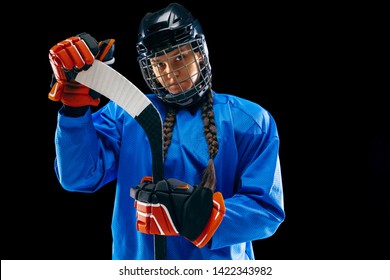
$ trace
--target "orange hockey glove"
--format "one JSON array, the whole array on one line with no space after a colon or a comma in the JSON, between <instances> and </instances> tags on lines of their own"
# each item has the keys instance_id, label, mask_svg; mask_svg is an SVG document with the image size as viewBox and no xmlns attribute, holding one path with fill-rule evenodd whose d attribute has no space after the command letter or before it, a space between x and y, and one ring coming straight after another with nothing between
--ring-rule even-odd
<instances>
[{"instance_id":1,"label":"orange hockey glove","mask_svg":"<svg viewBox=\"0 0 390 280\"><path fill-rule=\"evenodd\" d=\"M209 188L198 186L192 186L179 180L173 179L162 180L154 184L150 177L145 177L137 187L131 189L130 195L135 199L134 207L137 209L137 222L136 226L138 231L148 234L154 234L172 236L182 235L189 240L195 245L200 248L204 247L210 240L221 223L226 211L222 194L218 192L213 193Z\"/></svg>"},{"instance_id":2,"label":"orange hockey glove","mask_svg":"<svg viewBox=\"0 0 390 280\"><path fill-rule=\"evenodd\" d=\"M64 104L73 107L79 107L88 105L97 106L100 102L100 94L78 83L74 79L78 72L86 70L91 66L96 58L108 64L112 64L114 60L113 54L114 50L114 39L108 39L98 43L92 36L86 33L82 33L76 36L71 37L57 44L50 49L49 54L49 59L53 72L53 80L48 98L54 101L60 101Z\"/></svg>"}]
</instances>

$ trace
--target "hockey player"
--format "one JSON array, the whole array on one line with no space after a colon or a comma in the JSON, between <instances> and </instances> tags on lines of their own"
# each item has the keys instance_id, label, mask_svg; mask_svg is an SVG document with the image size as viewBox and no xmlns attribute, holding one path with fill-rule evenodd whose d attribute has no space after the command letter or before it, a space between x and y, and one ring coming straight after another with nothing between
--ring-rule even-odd
<instances>
[{"instance_id":1,"label":"hockey player","mask_svg":"<svg viewBox=\"0 0 390 280\"><path fill-rule=\"evenodd\" d=\"M212 88L212 73L206 41L200 24L185 7L174 2L161 10L146 14L140 23L138 40L136 44L139 64L144 78L151 91L147 96L158 110L164 121L164 179L156 182L151 179L152 162L148 140L140 125L117 104L111 101L92 114L90 106L97 106L100 101L98 93L74 81L74 73L85 71L97 60L113 63L114 39L98 42L89 34L83 33L58 43L50 49L49 55L55 78L48 98L64 103L59 112L55 137L56 155L54 168L59 181L65 190L80 192L94 192L116 179L116 190L112 224L113 249L111 259L154 259L153 236L165 235L167 259L255 259L252 241L272 236L284 220L283 191L279 155L279 137L275 121L268 111L254 102L228 94L215 92Z\"/></svg>"}]
</instances>

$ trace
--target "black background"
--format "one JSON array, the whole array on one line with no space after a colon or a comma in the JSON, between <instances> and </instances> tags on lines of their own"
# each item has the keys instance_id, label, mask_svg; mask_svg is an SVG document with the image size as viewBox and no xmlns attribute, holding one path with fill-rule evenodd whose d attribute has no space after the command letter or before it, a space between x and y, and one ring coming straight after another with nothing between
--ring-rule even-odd
<instances>
[{"instance_id":1,"label":"black background","mask_svg":"<svg viewBox=\"0 0 390 280\"><path fill-rule=\"evenodd\" d=\"M213 73L213 89L218 92L234 94L257 102L269 111L277 121L281 142L280 153L285 196L286 220L272 237L254 242L256 259L389 259L389 224L390 219L389 176L390 172L389 129L386 104L381 92L354 75L361 69L357 58L360 38L354 36L361 31L361 26L346 19L349 9L342 7L303 6L277 3L272 5L241 3L211 5L210 1L181 1L202 24L208 45ZM52 72L48 59L48 50L59 41L85 31L99 40L116 38L116 69L145 92L149 91L141 77L136 58L135 42L139 23L145 13L165 7L170 1L142 2L146 3L107 4L100 7L78 7L68 4L50 7L48 12L27 19L23 33L15 32L17 42L13 65L16 75L8 76L12 82L12 102L4 119L5 140L11 142L5 146L6 159L2 195L2 259L111 259L111 219L115 188L115 181L93 194L70 193L62 189L54 174L54 140L57 112L61 105L47 99Z\"/></svg>"}]
</instances>

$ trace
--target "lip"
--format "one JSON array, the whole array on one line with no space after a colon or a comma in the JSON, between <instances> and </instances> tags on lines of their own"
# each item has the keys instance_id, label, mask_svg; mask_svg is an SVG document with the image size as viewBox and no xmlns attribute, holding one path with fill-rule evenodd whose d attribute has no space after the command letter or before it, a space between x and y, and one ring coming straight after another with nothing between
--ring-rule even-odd
<instances>
[{"instance_id":1,"label":"lip","mask_svg":"<svg viewBox=\"0 0 390 280\"><path fill-rule=\"evenodd\" d=\"M171 85L167 87L169 91L174 93L178 93L182 91L182 89L178 84L174 84L172 85Z\"/></svg>"}]
</instances>

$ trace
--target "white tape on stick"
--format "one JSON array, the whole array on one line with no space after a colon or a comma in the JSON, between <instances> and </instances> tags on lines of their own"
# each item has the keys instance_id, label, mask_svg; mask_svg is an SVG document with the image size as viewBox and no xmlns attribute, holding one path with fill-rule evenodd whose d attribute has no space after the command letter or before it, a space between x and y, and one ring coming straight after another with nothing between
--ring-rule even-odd
<instances>
[{"instance_id":1,"label":"white tape on stick","mask_svg":"<svg viewBox=\"0 0 390 280\"><path fill-rule=\"evenodd\" d=\"M111 67L98 60L95 60L92 66L88 70L79 72L74 80L90 88L112 100L120 106L134 118L140 114L151 102L138 88L121 74Z\"/></svg>"}]
</instances>

